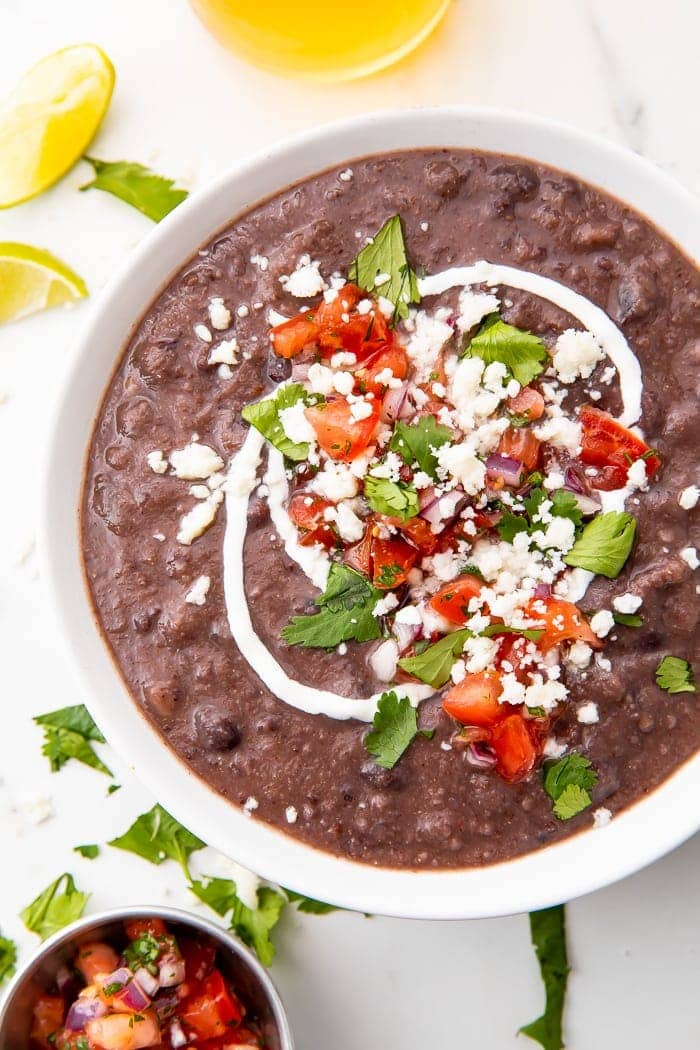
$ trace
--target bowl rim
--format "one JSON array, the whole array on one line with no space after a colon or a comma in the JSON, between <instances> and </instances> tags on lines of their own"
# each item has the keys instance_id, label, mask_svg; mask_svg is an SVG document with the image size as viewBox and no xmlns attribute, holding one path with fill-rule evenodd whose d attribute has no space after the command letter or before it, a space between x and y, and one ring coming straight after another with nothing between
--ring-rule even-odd
<instances>
[{"instance_id":1,"label":"bowl rim","mask_svg":"<svg viewBox=\"0 0 700 1050\"><path fill-rule=\"evenodd\" d=\"M132 905L119 908L112 908L85 915L57 931L41 943L33 954L17 971L4 991L0 1008L0 1046L2 1046L3 1030L11 1014L14 997L19 992L28 974L35 966L72 939L105 924L140 918L160 918L166 921L181 923L213 938L219 943L221 950L230 952L243 960L262 989L269 1004L279 1034L281 1050L294 1050L293 1038L285 1008L279 993L269 973L250 949L230 931L209 918L179 908L162 905Z\"/></svg>"},{"instance_id":2,"label":"bowl rim","mask_svg":"<svg viewBox=\"0 0 700 1050\"><path fill-rule=\"evenodd\" d=\"M599 137L541 117L490 107L443 106L383 111L322 126L263 149L193 195L155 227L131 253L99 295L75 343L54 408L42 473L39 548L41 569L63 641L81 678L88 706L105 735L148 788L175 817L209 843L267 879L347 909L412 918L480 918L535 910L583 895L633 873L677 846L700 828L700 814L691 802L700 792L700 754L691 757L654 790L618 815L605 829L586 829L561 841L496 864L476 868L407 870L375 867L322 851L250 817L198 778L166 744L131 697L93 618L92 608L83 583L79 551L79 499L66 499L66 488L76 494L76 465L81 478L93 418L123 349L151 301L204 242L251 205L314 173L373 153L415 148L470 148L502 152L558 168L624 200L675 241L691 260L700 258L700 204L689 192L645 159ZM116 344L98 384L84 375L93 367L95 345ZM124 318L120 313L127 298L143 302L142 309ZM84 438L77 463L76 426ZM89 411L89 434L79 420Z\"/></svg>"}]
</instances>

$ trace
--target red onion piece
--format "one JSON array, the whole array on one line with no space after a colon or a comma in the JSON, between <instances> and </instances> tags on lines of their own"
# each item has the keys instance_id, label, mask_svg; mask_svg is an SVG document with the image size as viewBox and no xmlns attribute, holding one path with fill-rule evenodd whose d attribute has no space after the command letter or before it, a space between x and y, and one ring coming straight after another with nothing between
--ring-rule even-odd
<instances>
[{"instance_id":1,"label":"red onion piece","mask_svg":"<svg viewBox=\"0 0 700 1050\"><path fill-rule=\"evenodd\" d=\"M313 358L299 361L294 360L292 364L291 373L291 382L305 382L308 378L309 371L313 363Z\"/></svg>"},{"instance_id":2,"label":"red onion piece","mask_svg":"<svg viewBox=\"0 0 700 1050\"><path fill-rule=\"evenodd\" d=\"M486 463L487 476L492 479L498 478L502 478L505 485L517 487L521 482L523 471L523 463L517 459L496 453L494 453L487 458Z\"/></svg>"},{"instance_id":3,"label":"red onion piece","mask_svg":"<svg viewBox=\"0 0 700 1050\"><path fill-rule=\"evenodd\" d=\"M436 502L437 496L434 486L431 485L419 491L419 506L421 512Z\"/></svg>"},{"instance_id":4,"label":"red onion piece","mask_svg":"<svg viewBox=\"0 0 700 1050\"><path fill-rule=\"evenodd\" d=\"M169 953L159 962L159 972L158 979L161 987L171 987L182 983L185 978L185 963L181 956Z\"/></svg>"},{"instance_id":5,"label":"red onion piece","mask_svg":"<svg viewBox=\"0 0 700 1050\"><path fill-rule=\"evenodd\" d=\"M153 997L157 992L160 986L158 978L151 974L145 967L141 967L134 973L134 978L146 995Z\"/></svg>"},{"instance_id":6,"label":"red onion piece","mask_svg":"<svg viewBox=\"0 0 700 1050\"><path fill-rule=\"evenodd\" d=\"M380 419L384 422L388 422L392 423L398 419L405 400L408 387L408 383L403 383L401 387L389 388L384 397Z\"/></svg>"},{"instance_id":7,"label":"red onion piece","mask_svg":"<svg viewBox=\"0 0 700 1050\"><path fill-rule=\"evenodd\" d=\"M132 978L132 971L124 966L114 971L108 975L100 978L98 982L103 988L110 985L116 985L125 986Z\"/></svg>"},{"instance_id":8,"label":"red onion piece","mask_svg":"<svg viewBox=\"0 0 700 1050\"><path fill-rule=\"evenodd\" d=\"M107 1012L107 1005L100 999L81 996L73 1002L69 1009L65 1024L67 1030L76 1032L84 1030L85 1024L89 1021L104 1016Z\"/></svg>"},{"instance_id":9,"label":"red onion piece","mask_svg":"<svg viewBox=\"0 0 700 1050\"><path fill-rule=\"evenodd\" d=\"M119 991L112 997L115 1004L123 1007L130 1011L141 1011L146 1009L150 1004L150 998L143 990L138 982L131 980L128 984Z\"/></svg>"},{"instance_id":10,"label":"red onion piece","mask_svg":"<svg viewBox=\"0 0 700 1050\"><path fill-rule=\"evenodd\" d=\"M540 583L536 585L534 592L534 598L539 599L543 599L550 598L552 593L551 585L543 583Z\"/></svg>"},{"instance_id":11,"label":"red onion piece","mask_svg":"<svg viewBox=\"0 0 700 1050\"><path fill-rule=\"evenodd\" d=\"M476 742L469 744L466 750L466 759L472 767L479 769L491 769L496 765L497 759L496 755L483 743Z\"/></svg>"},{"instance_id":12,"label":"red onion piece","mask_svg":"<svg viewBox=\"0 0 700 1050\"><path fill-rule=\"evenodd\" d=\"M399 413L399 419L405 419L412 418L416 412L416 407L410 396L405 397L405 398Z\"/></svg>"},{"instance_id":13,"label":"red onion piece","mask_svg":"<svg viewBox=\"0 0 700 1050\"><path fill-rule=\"evenodd\" d=\"M455 517L463 505L466 499L465 493L460 489L454 489L444 494L420 511L420 516L436 527L440 526L441 530Z\"/></svg>"},{"instance_id":14,"label":"red onion piece","mask_svg":"<svg viewBox=\"0 0 700 1050\"><path fill-rule=\"evenodd\" d=\"M175 1050L187 1044L188 1039L179 1021L177 1019L172 1021L169 1028L170 1040L170 1044Z\"/></svg>"},{"instance_id":15,"label":"red onion piece","mask_svg":"<svg viewBox=\"0 0 700 1050\"><path fill-rule=\"evenodd\" d=\"M572 492L578 508L584 516L588 516L598 513L601 508L601 501L595 498L591 495L583 494L576 492Z\"/></svg>"},{"instance_id":16,"label":"red onion piece","mask_svg":"<svg viewBox=\"0 0 700 1050\"><path fill-rule=\"evenodd\" d=\"M392 629L397 642L400 653L403 653L413 642L419 634L421 630L421 624L415 624L403 623L395 620Z\"/></svg>"}]
</instances>

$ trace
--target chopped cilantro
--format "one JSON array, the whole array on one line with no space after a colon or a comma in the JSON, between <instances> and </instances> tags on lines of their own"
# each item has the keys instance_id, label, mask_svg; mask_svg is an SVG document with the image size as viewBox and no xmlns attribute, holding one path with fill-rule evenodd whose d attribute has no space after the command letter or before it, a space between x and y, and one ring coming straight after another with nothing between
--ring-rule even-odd
<instances>
[{"instance_id":1,"label":"chopped cilantro","mask_svg":"<svg viewBox=\"0 0 700 1050\"><path fill-rule=\"evenodd\" d=\"M418 734L431 738L434 731L419 730L417 726L417 717L416 710L406 696L398 698L395 690L381 694L373 720L373 729L366 734L364 741L366 748L375 758L377 765L387 769L392 769Z\"/></svg>"},{"instance_id":2,"label":"chopped cilantro","mask_svg":"<svg viewBox=\"0 0 700 1050\"><path fill-rule=\"evenodd\" d=\"M265 438L287 458L294 461L307 460L310 450L308 442L296 443L287 437L280 420L280 412L295 405L300 400L307 404L315 404L322 400L319 395L309 395L301 383L286 383L278 388L273 396L247 405L241 410L242 418L257 429Z\"/></svg>"},{"instance_id":3,"label":"chopped cilantro","mask_svg":"<svg viewBox=\"0 0 700 1050\"><path fill-rule=\"evenodd\" d=\"M72 875L68 873L63 873L41 893L19 914L26 928L37 934L43 940L77 919L83 914L89 895L78 891Z\"/></svg>"},{"instance_id":4,"label":"chopped cilantro","mask_svg":"<svg viewBox=\"0 0 700 1050\"><path fill-rule=\"evenodd\" d=\"M161 806L157 803L151 810L139 816L125 833L109 842L110 846L134 853L154 864L158 865L168 858L177 861L181 866L185 874L189 879L188 860L191 853L204 847L205 843L186 829Z\"/></svg>"},{"instance_id":5,"label":"chopped cilantro","mask_svg":"<svg viewBox=\"0 0 700 1050\"><path fill-rule=\"evenodd\" d=\"M110 796L121 789L121 785L113 783L108 786L107 791L107 795Z\"/></svg>"},{"instance_id":6,"label":"chopped cilantro","mask_svg":"<svg viewBox=\"0 0 700 1050\"><path fill-rule=\"evenodd\" d=\"M114 995L121 990L124 986L121 982L117 981L104 985L102 990L105 996L110 997Z\"/></svg>"},{"instance_id":7,"label":"chopped cilantro","mask_svg":"<svg viewBox=\"0 0 700 1050\"><path fill-rule=\"evenodd\" d=\"M636 521L631 515L625 512L610 511L599 515L586 525L573 547L564 557L564 561L569 565L582 568L597 574L612 578L617 578L631 551L636 531Z\"/></svg>"},{"instance_id":8,"label":"chopped cilantro","mask_svg":"<svg viewBox=\"0 0 700 1050\"><path fill-rule=\"evenodd\" d=\"M376 580L380 587L387 590L394 587L398 578L401 574L403 570L399 563L395 563L381 565Z\"/></svg>"},{"instance_id":9,"label":"chopped cilantro","mask_svg":"<svg viewBox=\"0 0 700 1050\"><path fill-rule=\"evenodd\" d=\"M685 692L697 692L693 670L688 660L666 654L659 664L655 673L656 681L660 688L671 694Z\"/></svg>"},{"instance_id":10,"label":"chopped cilantro","mask_svg":"<svg viewBox=\"0 0 700 1050\"><path fill-rule=\"evenodd\" d=\"M525 515L516 515L508 507L503 506L502 516L496 527L502 540L511 544L515 535L520 532L533 533L547 528L542 522L534 520L546 499L551 505L549 512L554 517L565 517L573 521L575 528L581 526L582 516L573 494L562 489L549 493L539 486L534 486L524 500Z\"/></svg>"},{"instance_id":11,"label":"chopped cilantro","mask_svg":"<svg viewBox=\"0 0 700 1050\"><path fill-rule=\"evenodd\" d=\"M559 760L546 762L544 766L544 789L553 802L553 812L561 820L568 820L590 806L592 801L589 791L596 785L598 777L589 760L576 752L572 752Z\"/></svg>"},{"instance_id":12,"label":"chopped cilantro","mask_svg":"<svg viewBox=\"0 0 700 1050\"><path fill-rule=\"evenodd\" d=\"M79 845L73 848L75 853L76 852L83 857L90 860L94 859L100 854L100 849L98 845L94 844L88 844L84 845Z\"/></svg>"},{"instance_id":13,"label":"chopped cilantro","mask_svg":"<svg viewBox=\"0 0 700 1050\"><path fill-rule=\"evenodd\" d=\"M452 667L456 659L463 650L465 641L474 635L469 629L465 628L446 635L428 647L422 652L411 657L404 657L398 661L399 666L408 673L436 689L440 688L448 681Z\"/></svg>"},{"instance_id":14,"label":"chopped cilantro","mask_svg":"<svg viewBox=\"0 0 700 1050\"><path fill-rule=\"evenodd\" d=\"M0 986L15 973L17 957L17 948L15 943L10 939L0 935Z\"/></svg>"},{"instance_id":15,"label":"chopped cilantro","mask_svg":"<svg viewBox=\"0 0 700 1050\"><path fill-rule=\"evenodd\" d=\"M629 614L625 613L613 612L613 618L615 623L623 626L637 628L642 626L644 621L640 614L635 613Z\"/></svg>"},{"instance_id":16,"label":"chopped cilantro","mask_svg":"<svg viewBox=\"0 0 700 1050\"><path fill-rule=\"evenodd\" d=\"M271 887L263 886L257 889L257 906L254 910L244 904L238 896L235 881L212 877L207 882L193 881L189 887L195 895L223 918L229 917L229 926L244 942L255 950L261 962L268 967L272 962L275 951L270 935L279 920L286 903L285 898Z\"/></svg>"},{"instance_id":17,"label":"chopped cilantro","mask_svg":"<svg viewBox=\"0 0 700 1050\"><path fill-rule=\"evenodd\" d=\"M409 304L420 302L416 273L409 266L400 216L396 214L386 222L368 244L363 247L349 268L348 279L370 294L384 297L394 304L394 321L407 317ZM380 275L386 278L377 284L377 279Z\"/></svg>"},{"instance_id":18,"label":"chopped cilantro","mask_svg":"<svg viewBox=\"0 0 700 1050\"><path fill-rule=\"evenodd\" d=\"M544 632L544 629L526 629L509 626L502 624L490 624L481 631L482 636L491 637L504 634L513 634L521 636L532 641L538 641Z\"/></svg>"},{"instance_id":19,"label":"chopped cilantro","mask_svg":"<svg viewBox=\"0 0 700 1050\"><path fill-rule=\"evenodd\" d=\"M486 318L476 334L465 347L463 356L480 357L486 365L496 362L501 362L512 376L523 386L527 386L535 377L541 374L549 357L544 343L539 337L503 322L496 312Z\"/></svg>"},{"instance_id":20,"label":"chopped cilantro","mask_svg":"<svg viewBox=\"0 0 700 1050\"><path fill-rule=\"evenodd\" d=\"M174 181L157 174L141 164L126 161L106 162L85 155L84 159L94 168L95 176L93 181L80 187L82 191L94 188L108 192L136 208L153 221L158 222L163 218L188 196L187 190L175 188Z\"/></svg>"},{"instance_id":21,"label":"chopped cilantro","mask_svg":"<svg viewBox=\"0 0 700 1050\"><path fill-rule=\"evenodd\" d=\"M306 647L333 648L341 642L353 639L363 642L379 638L381 633L379 622L373 614L374 607L381 597L381 592L371 585L365 577L344 565L332 563L325 592L315 599L321 611L311 615L294 616L281 633L286 643L302 645Z\"/></svg>"},{"instance_id":22,"label":"chopped cilantro","mask_svg":"<svg viewBox=\"0 0 700 1050\"><path fill-rule=\"evenodd\" d=\"M98 756L92 746L92 742L105 743L104 738L84 705L80 704L60 709L34 717L33 721L42 727L44 732L44 741L41 752L49 759L52 772L58 772L71 757L111 777L111 772Z\"/></svg>"},{"instance_id":23,"label":"chopped cilantro","mask_svg":"<svg viewBox=\"0 0 700 1050\"><path fill-rule=\"evenodd\" d=\"M479 580L485 581L483 574L477 566L472 564L469 564L462 567L459 574L466 575L464 574L476 576Z\"/></svg>"},{"instance_id":24,"label":"chopped cilantro","mask_svg":"<svg viewBox=\"0 0 700 1050\"><path fill-rule=\"evenodd\" d=\"M134 972L141 967L145 968L150 973L154 975L158 973L157 961L163 946L161 942L150 931L144 931L136 936L127 946L124 950L124 957L129 968Z\"/></svg>"},{"instance_id":25,"label":"chopped cilantro","mask_svg":"<svg viewBox=\"0 0 700 1050\"><path fill-rule=\"evenodd\" d=\"M438 462L435 453L437 449L453 440L454 434L450 428L437 422L434 416L428 415L420 418L416 423L407 424L402 421L397 422L390 444L390 450L398 453L409 467L417 463L420 470L435 479Z\"/></svg>"},{"instance_id":26,"label":"chopped cilantro","mask_svg":"<svg viewBox=\"0 0 700 1050\"><path fill-rule=\"evenodd\" d=\"M309 914L324 915L339 910L343 910L337 907L310 897L292 890L285 888L284 891L290 903L295 903L298 911Z\"/></svg>"},{"instance_id":27,"label":"chopped cilantro","mask_svg":"<svg viewBox=\"0 0 700 1050\"><path fill-rule=\"evenodd\" d=\"M529 914L532 942L536 953L545 990L545 1011L539 1018L521 1028L520 1032L540 1044L544 1050L563 1050L562 1024L568 976L570 971L567 954L564 905L559 905Z\"/></svg>"},{"instance_id":28,"label":"chopped cilantro","mask_svg":"<svg viewBox=\"0 0 700 1050\"><path fill-rule=\"evenodd\" d=\"M400 482L395 482L385 478L376 477L370 474L364 478L364 494L373 510L381 514L399 518L404 521L416 516L420 508L418 494L413 486Z\"/></svg>"}]
</instances>

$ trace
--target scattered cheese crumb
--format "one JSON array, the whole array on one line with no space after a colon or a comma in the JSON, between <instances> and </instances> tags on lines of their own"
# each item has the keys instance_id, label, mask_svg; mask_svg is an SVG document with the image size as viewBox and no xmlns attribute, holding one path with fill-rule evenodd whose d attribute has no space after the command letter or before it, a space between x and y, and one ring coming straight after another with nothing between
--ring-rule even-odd
<instances>
[{"instance_id":1,"label":"scattered cheese crumb","mask_svg":"<svg viewBox=\"0 0 700 1050\"><path fill-rule=\"evenodd\" d=\"M597 704L591 701L580 706L577 711L577 719L579 723L587 725L594 724L599 721L599 713Z\"/></svg>"},{"instance_id":2,"label":"scattered cheese crumb","mask_svg":"<svg viewBox=\"0 0 700 1050\"><path fill-rule=\"evenodd\" d=\"M232 317L230 311L225 304L223 298L219 297L212 297L209 302L208 311L210 322L214 329L220 331L226 330L230 326Z\"/></svg>"},{"instance_id":3,"label":"scattered cheese crumb","mask_svg":"<svg viewBox=\"0 0 700 1050\"><path fill-rule=\"evenodd\" d=\"M253 796L249 796L246 800L243 807L244 812L247 816L251 816L252 812L258 809L259 803L257 799Z\"/></svg>"},{"instance_id":4,"label":"scattered cheese crumb","mask_svg":"<svg viewBox=\"0 0 700 1050\"><path fill-rule=\"evenodd\" d=\"M689 546L688 547L681 549L679 553L681 557L692 570L695 570L700 564L700 560L698 559L696 547Z\"/></svg>"},{"instance_id":5,"label":"scattered cheese crumb","mask_svg":"<svg viewBox=\"0 0 700 1050\"><path fill-rule=\"evenodd\" d=\"M208 364L212 365L217 364L223 364L232 365L237 363L238 344L235 338L222 340L211 348L208 359Z\"/></svg>"},{"instance_id":6,"label":"scattered cheese crumb","mask_svg":"<svg viewBox=\"0 0 700 1050\"><path fill-rule=\"evenodd\" d=\"M612 818L612 814L610 810L604 807L600 807L593 812L593 824L595 828L602 828L609 824Z\"/></svg>"},{"instance_id":7,"label":"scattered cheese crumb","mask_svg":"<svg viewBox=\"0 0 700 1050\"><path fill-rule=\"evenodd\" d=\"M221 470L225 464L216 451L209 446L194 441L181 449L172 451L169 458L175 474L179 478L187 480L204 479Z\"/></svg>"},{"instance_id":8,"label":"scattered cheese crumb","mask_svg":"<svg viewBox=\"0 0 700 1050\"><path fill-rule=\"evenodd\" d=\"M298 812L295 807L290 805L285 810L285 817L288 823L293 824L297 822L298 816Z\"/></svg>"},{"instance_id":9,"label":"scattered cheese crumb","mask_svg":"<svg viewBox=\"0 0 700 1050\"><path fill-rule=\"evenodd\" d=\"M210 343L213 337L211 332L206 325L200 323L194 326L194 332L198 338L205 342Z\"/></svg>"},{"instance_id":10,"label":"scattered cheese crumb","mask_svg":"<svg viewBox=\"0 0 700 1050\"><path fill-rule=\"evenodd\" d=\"M369 658L369 662L376 676L381 682L390 682L395 676L399 652L397 643L394 639L390 638L380 644L372 653Z\"/></svg>"},{"instance_id":11,"label":"scattered cheese crumb","mask_svg":"<svg viewBox=\"0 0 700 1050\"><path fill-rule=\"evenodd\" d=\"M639 489L643 491L648 490L648 484L645 461L640 458L630 465L627 474L628 485L633 489Z\"/></svg>"},{"instance_id":12,"label":"scattered cheese crumb","mask_svg":"<svg viewBox=\"0 0 700 1050\"><path fill-rule=\"evenodd\" d=\"M613 598L612 605L616 611L623 614L632 614L636 612L642 604L643 599L631 593L628 592Z\"/></svg>"},{"instance_id":13,"label":"scattered cheese crumb","mask_svg":"<svg viewBox=\"0 0 700 1050\"><path fill-rule=\"evenodd\" d=\"M208 498L198 503L180 519L177 537L178 542L188 546L209 528L215 519L218 507L223 500L223 492L219 489L212 493Z\"/></svg>"},{"instance_id":14,"label":"scattered cheese crumb","mask_svg":"<svg viewBox=\"0 0 700 1050\"><path fill-rule=\"evenodd\" d=\"M579 669L584 669L589 666L593 651L589 645L581 640L578 640L571 645L566 659L574 666Z\"/></svg>"},{"instance_id":15,"label":"scattered cheese crumb","mask_svg":"<svg viewBox=\"0 0 700 1050\"><path fill-rule=\"evenodd\" d=\"M168 463L161 450L153 450L147 454L146 458L148 465L152 471L158 474L164 474L168 468Z\"/></svg>"},{"instance_id":16,"label":"scattered cheese crumb","mask_svg":"<svg viewBox=\"0 0 700 1050\"><path fill-rule=\"evenodd\" d=\"M604 638L614 626L614 619L612 613L608 610L600 610L594 614L590 621L590 626L593 632L600 638Z\"/></svg>"},{"instance_id":17,"label":"scattered cheese crumb","mask_svg":"<svg viewBox=\"0 0 700 1050\"><path fill-rule=\"evenodd\" d=\"M207 594L210 588L211 581L209 575L200 575L194 582L192 586L185 596L185 603L201 606L205 604Z\"/></svg>"},{"instance_id":18,"label":"scattered cheese crumb","mask_svg":"<svg viewBox=\"0 0 700 1050\"><path fill-rule=\"evenodd\" d=\"M682 509L687 510L693 509L697 504L700 497L700 490L696 485L691 485L680 491L678 498L678 502Z\"/></svg>"},{"instance_id":19,"label":"scattered cheese crumb","mask_svg":"<svg viewBox=\"0 0 700 1050\"><path fill-rule=\"evenodd\" d=\"M604 355L604 351L591 332L572 329L567 329L557 338L552 359L552 364L560 381L566 384L572 383L578 378L588 378Z\"/></svg>"},{"instance_id":20,"label":"scattered cheese crumb","mask_svg":"<svg viewBox=\"0 0 700 1050\"><path fill-rule=\"evenodd\" d=\"M285 291L296 298L308 299L324 291L326 284L319 270L319 262L312 262L307 256L302 258L296 270L286 278L281 278Z\"/></svg>"}]
</instances>

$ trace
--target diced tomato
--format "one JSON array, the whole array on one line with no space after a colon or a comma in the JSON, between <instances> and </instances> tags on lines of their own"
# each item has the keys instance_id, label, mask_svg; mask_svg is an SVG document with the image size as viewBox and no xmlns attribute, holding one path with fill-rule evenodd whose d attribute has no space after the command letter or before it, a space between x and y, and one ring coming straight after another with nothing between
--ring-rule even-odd
<instances>
[{"instance_id":1,"label":"diced tomato","mask_svg":"<svg viewBox=\"0 0 700 1050\"><path fill-rule=\"evenodd\" d=\"M507 705L502 705L498 701L502 688L499 675L493 672L486 671L467 675L464 679L449 690L443 701L443 707L447 714L466 725L490 728L503 719L507 711Z\"/></svg>"},{"instance_id":2,"label":"diced tomato","mask_svg":"<svg viewBox=\"0 0 700 1050\"><path fill-rule=\"evenodd\" d=\"M212 943L186 938L179 938L180 949L185 962L186 981L189 983L202 981L213 968L216 956L216 948Z\"/></svg>"},{"instance_id":3,"label":"diced tomato","mask_svg":"<svg viewBox=\"0 0 700 1050\"><path fill-rule=\"evenodd\" d=\"M458 578L442 586L429 602L430 607L452 623L462 626L472 615L468 608L469 601L479 595L485 582L473 573L465 573Z\"/></svg>"},{"instance_id":4,"label":"diced tomato","mask_svg":"<svg viewBox=\"0 0 700 1050\"><path fill-rule=\"evenodd\" d=\"M439 538L433 533L429 523L421 517L414 517L402 523L396 519L386 519L393 524L397 525L402 534L415 545L423 556L431 556L437 548Z\"/></svg>"},{"instance_id":5,"label":"diced tomato","mask_svg":"<svg viewBox=\"0 0 700 1050\"><path fill-rule=\"evenodd\" d=\"M349 283L340 288L337 296L329 302L322 302L316 311L315 319L320 326L329 327L343 323L343 315L351 312L364 295L361 289L356 285Z\"/></svg>"},{"instance_id":6,"label":"diced tomato","mask_svg":"<svg viewBox=\"0 0 700 1050\"><path fill-rule=\"evenodd\" d=\"M494 511L490 512L481 510L476 510L472 519L477 530L481 532L487 532L495 528L502 517L502 511Z\"/></svg>"},{"instance_id":7,"label":"diced tomato","mask_svg":"<svg viewBox=\"0 0 700 1050\"><path fill-rule=\"evenodd\" d=\"M35 1002L33 1008L33 1020L31 1030L31 1039L47 1048L51 1048L51 1041L49 1037L53 1036L63 1025L65 1009L63 997L59 995L51 995L44 993Z\"/></svg>"},{"instance_id":8,"label":"diced tomato","mask_svg":"<svg viewBox=\"0 0 700 1050\"><path fill-rule=\"evenodd\" d=\"M358 390L363 393L371 392L377 395L383 394L387 387L386 383L378 382L376 377L388 368L392 373L394 378L402 380L406 378L408 371L408 358L405 350L400 345L388 345L365 360L363 366L355 372L355 378Z\"/></svg>"},{"instance_id":9,"label":"diced tomato","mask_svg":"<svg viewBox=\"0 0 700 1050\"><path fill-rule=\"evenodd\" d=\"M521 417L527 422L532 422L538 419L543 415L545 402L541 393L533 387L523 387L517 395L507 399L506 406L509 413Z\"/></svg>"},{"instance_id":10,"label":"diced tomato","mask_svg":"<svg viewBox=\"0 0 700 1050\"><path fill-rule=\"evenodd\" d=\"M532 644L525 637L515 634L503 634L501 638L498 652L495 659L496 666L509 673L513 673L522 681L532 669L531 660L528 653L528 646ZM503 667L505 661L507 667Z\"/></svg>"},{"instance_id":11,"label":"diced tomato","mask_svg":"<svg viewBox=\"0 0 700 1050\"><path fill-rule=\"evenodd\" d=\"M351 461L367 448L377 430L381 408L381 403L377 398L367 402L371 409L370 415L363 419L355 420L351 414L351 406L345 398L339 397L328 400L324 403L307 407L304 413L316 432L320 445L332 459L345 462Z\"/></svg>"},{"instance_id":12,"label":"diced tomato","mask_svg":"<svg viewBox=\"0 0 700 1050\"><path fill-rule=\"evenodd\" d=\"M313 546L317 542L329 549L337 545L337 535L331 524L324 520L324 511L331 506L331 502L302 490L294 493L290 500L288 509L291 520L303 533L299 541L301 545Z\"/></svg>"},{"instance_id":13,"label":"diced tomato","mask_svg":"<svg viewBox=\"0 0 700 1050\"><path fill-rule=\"evenodd\" d=\"M371 547L372 582L379 589L392 589L405 582L410 570L414 565L419 556L418 549L399 537L391 537L387 539L374 537Z\"/></svg>"},{"instance_id":14,"label":"diced tomato","mask_svg":"<svg viewBox=\"0 0 700 1050\"><path fill-rule=\"evenodd\" d=\"M146 932L157 938L166 936L168 932L165 922L158 918L151 918L127 921L125 924L125 931L130 940L134 940Z\"/></svg>"},{"instance_id":15,"label":"diced tomato","mask_svg":"<svg viewBox=\"0 0 700 1050\"><path fill-rule=\"evenodd\" d=\"M251 1029L246 1026L238 1026L229 1031L223 1036L213 1040L199 1041L195 1044L198 1050L227 1050L233 1046L241 1050L257 1050L261 1044L260 1037Z\"/></svg>"},{"instance_id":16,"label":"diced tomato","mask_svg":"<svg viewBox=\"0 0 700 1050\"><path fill-rule=\"evenodd\" d=\"M578 415L582 428L582 446L581 459L585 463L604 468L617 468L614 475L603 476L603 480L609 482L616 481L623 475L622 485L625 484L628 469L631 464L640 458L644 458L647 478L651 478L657 471L661 462L659 457L641 438L619 423L609 414L589 405L583 405ZM607 488L606 484L600 485L595 478L592 485L597 488Z\"/></svg>"},{"instance_id":17,"label":"diced tomato","mask_svg":"<svg viewBox=\"0 0 700 1050\"><path fill-rule=\"evenodd\" d=\"M107 944L103 942L88 942L80 947L76 957L76 966L84 978L87 984L92 984L97 976L109 974L119 967L119 958L115 951Z\"/></svg>"},{"instance_id":18,"label":"diced tomato","mask_svg":"<svg viewBox=\"0 0 700 1050\"><path fill-rule=\"evenodd\" d=\"M273 348L277 355L289 359L302 352L304 348L318 339L320 331L319 326L306 314L302 314L274 327L271 331L270 336Z\"/></svg>"},{"instance_id":19,"label":"diced tomato","mask_svg":"<svg viewBox=\"0 0 700 1050\"><path fill-rule=\"evenodd\" d=\"M318 340L319 346L323 355L327 357L337 352L342 351L353 353L356 357L361 358L371 353L377 348L372 339L372 333L373 319L367 315L355 314L347 320L332 326L328 325L321 325Z\"/></svg>"},{"instance_id":20,"label":"diced tomato","mask_svg":"<svg viewBox=\"0 0 700 1050\"><path fill-rule=\"evenodd\" d=\"M90 1046L107 1050L136 1050L160 1044L161 1040L160 1028L155 1011L149 1008L137 1014L117 1013L88 1021L85 1030Z\"/></svg>"},{"instance_id":21,"label":"diced tomato","mask_svg":"<svg viewBox=\"0 0 700 1050\"><path fill-rule=\"evenodd\" d=\"M538 649L545 652L565 641L582 640L595 649L601 647L600 639L594 633L585 617L575 604L555 598L537 599L528 607L528 616L534 619L543 620L545 624L544 632L537 642ZM545 606L544 612L539 610Z\"/></svg>"},{"instance_id":22,"label":"diced tomato","mask_svg":"<svg viewBox=\"0 0 700 1050\"><path fill-rule=\"evenodd\" d=\"M357 543L345 550L343 558L344 562L351 568L365 576L371 577L371 551L373 539L372 528L372 523L370 522L367 527L363 538Z\"/></svg>"},{"instance_id":23,"label":"diced tomato","mask_svg":"<svg viewBox=\"0 0 700 1050\"><path fill-rule=\"evenodd\" d=\"M214 969L201 983L197 989L185 999L180 1009L180 1017L188 1029L199 1039L212 1039L226 1034L228 1026L242 1020L244 1013L241 1003L228 987L221 973Z\"/></svg>"},{"instance_id":24,"label":"diced tomato","mask_svg":"<svg viewBox=\"0 0 700 1050\"><path fill-rule=\"evenodd\" d=\"M492 728L490 744L497 757L497 770L504 779L512 782L520 780L532 770L538 757L538 749L535 742L536 738L527 721L519 714L512 714Z\"/></svg>"},{"instance_id":25,"label":"diced tomato","mask_svg":"<svg viewBox=\"0 0 700 1050\"><path fill-rule=\"evenodd\" d=\"M541 443L528 427L512 428L506 430L501 437L498 448L499 453L522 462L525 468L532 471L538 465Z\"/></svg>"}]
</instances>

